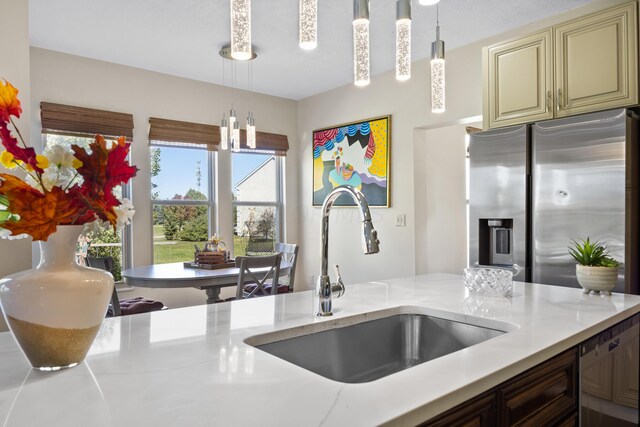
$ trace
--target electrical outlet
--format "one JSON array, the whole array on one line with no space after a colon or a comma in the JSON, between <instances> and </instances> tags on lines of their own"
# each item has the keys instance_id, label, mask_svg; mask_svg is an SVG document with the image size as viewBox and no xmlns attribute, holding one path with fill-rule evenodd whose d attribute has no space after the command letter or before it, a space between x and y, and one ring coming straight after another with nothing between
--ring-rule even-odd
<instances>
[{"instance_id":1,"label":"electrical outlet","mask_svg":"<svg viewBox=\"0 0 640 427\"><path fill-rule=\"evenodd\" d=\"M406 214L397 214L396 221L396 227L405 227L406 225Z\"/></svg>"}]
</instances>

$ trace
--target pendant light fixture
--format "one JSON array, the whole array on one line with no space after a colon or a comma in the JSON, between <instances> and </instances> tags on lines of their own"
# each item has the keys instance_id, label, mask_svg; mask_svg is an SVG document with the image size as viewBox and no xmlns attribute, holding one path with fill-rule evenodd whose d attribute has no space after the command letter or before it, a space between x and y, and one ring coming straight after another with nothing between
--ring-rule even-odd
<instances>
[{"instance_id":1,"label":"pendant light fixture","mask_svg":"<svg viewBox=\"0 0 640 427\"><path fill-rule=\"evenodd\" d=\"M437 17L436 34L436 40L432 42L431 57L431 95L432 113L441 113L445 111L445 46L444 41L440 40L439 13L437 4L436 6Z\"/></svg>"},{"instance_id":2,"label":"pendant light fixture","mask_svg":"<svg viewBox=\"0 0 640 427\"><path fill-rule=\"evenodd\" d=\"M236 60L248 60L252 58L251 35L251 0L230 0L231 46L231 57Z\"/></svg>"},{"instance_id":3,"label":"pendant light fixture","mask_svg":"<svg viewBox=\"0 0 640 427\"><path fill-rule=\"evenodd\" d=\"M370 68L369 45L369 0L354 0L353 40L354 46L354 84L357 86L367 86L370 82Z\"/></svg>"},{"instance_id":4,"label":"pendant light fixture","mask_svg":"<svg viewBox=\"0 0 640 427\"><path fill-rule=\"evenodd\" d=\"M233 124L232 132L231 135L232 147L232 151L236 152L240 151L240 132L239 125L237 120L235 120Z\"/></svg>"},{"instance_id":5,"label":"pendant light fixture","mask_svg":"<svg viewBox=\"0 0 640 427\"><path fill-rule=\"evenodd\" d=\"M228 119L223 113L223 115L220 127L220 149L225 150L230 149L236 152L240 151L241 147L239 123L232 96L232 101ZM233 59L230 46L226 45L221 48L219 54L223 59L223 86L225 82L225 59L231 61L232 65L232 93L235 93L236 83L236 60ZM256 137L255 120L252 112L248 112L246 133L247 137L246 145L250 148L256 148ZM247 65L248 92L252 92L252 64L250 61ZM249 60L255 59L258 56L253 48Z\"/></svg>"},{"instance_id":6,"label":"pendant light fixture","mask_svg":"<svg viewBox=\"0 0 640 427\"><path fill-rule=\"evenodd\" d=\"M249 110L246 125L246 136L247 140L246 142L247 146L251 149L256 149L256 134L255 123L253 113ZM249 92L252 92L252 65L251 61L248 65L248 86Z\"/></svg>"},{"instance_id":7,"label":"pendant light fixture","mask_svg":"<svg viewBox=\"0 0 640 427\"><path fill-rule=\"evenodd\" d=\"M235 131L238 126L237 115L235 109L232 107L229 114L229 122L230 138L231 148L234 152L239 150L239 130L237 136Z\"/></svg>"},{"instance_id":8,"label":"pendant light fixture","mask_svg":"<svg viewBox=\"0 0 640 427\"><path fill-rule=\"evenodd\" d=\"M221 122L220 131L220 145L222 150L227 150L228 148L228 123L224 113L223 112L223 117Z\"/></svg>"},{"instance_id":9,"label":"pendant light fixture","mask_svg":"<svg viewBox=\"0 0 640 427\"><path fill-rule=\"evenodd\" d=\"M252 149L256 149L256 133L255 122L253 117L253 113L250 111L247 118L247 126L246 130L247 138L247 146Z\"/></svg>"},{"instance_id":10,"label":"pendant light fixture","mask_svg":"<svg viewBox=\"0 0 640 427\"><path fill-rule=\"evenodd\" d=\"M397 18L396 21L396 79L400 81L408 80L411 75L411 5L410 0L397 0L396 5Z\"/></svg>"},{"instance_id":11,"label":"pendant light fixture","mask_svg":"<svg viewBox=\"0 0 640 427\"><path fill-rule=\"evenodd\" d=\"M299 0L299 47L308 51L317 47L317 0Z\"/></svg>"}]
</instances>

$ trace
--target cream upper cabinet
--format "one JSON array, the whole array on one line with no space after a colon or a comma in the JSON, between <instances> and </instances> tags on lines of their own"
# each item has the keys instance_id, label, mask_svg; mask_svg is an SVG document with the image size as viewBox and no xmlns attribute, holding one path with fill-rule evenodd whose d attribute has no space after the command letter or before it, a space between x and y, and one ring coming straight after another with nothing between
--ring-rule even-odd
<instances>
[{"instance_id":1,"label":"cream upper cabinet","mask_svg":"<svg viewBox=\"0 0 640 427\"><path fill-rule=\"evenodd\" d=\"M619 107L638 105L637 4L635 1L574 20L523 38L493 45L483 49L483 124L485 129L530 122Z\"/></svg>"},{"instance_id":2,"label":"cream upper cabinet","mask_svg":"<svg viewBox=\"0 0 640 427\"><path fill-rule=\"evenodd\" d=\"M634 2L579 19L554 28L555 48L555 75L557 102L556 116L560 117L587 112L638 104L637 73L637 4Z\"/></svg>"},{"instance_id":3,"label":"cream upper cabinet","mask_svg":"<svg viewBox=\"0 0 640 427\"><path fill-rule=\"evenodd\" d=\"M552 92L553 88L552 59L552 31L550 29L518 40L495 45L485 49L485 66L488 77L488 87L485 81L485 90L491 92L484 97L485 101L485 127L496 127L531 121L553 118Z\"/></svg>"}]
</instances>

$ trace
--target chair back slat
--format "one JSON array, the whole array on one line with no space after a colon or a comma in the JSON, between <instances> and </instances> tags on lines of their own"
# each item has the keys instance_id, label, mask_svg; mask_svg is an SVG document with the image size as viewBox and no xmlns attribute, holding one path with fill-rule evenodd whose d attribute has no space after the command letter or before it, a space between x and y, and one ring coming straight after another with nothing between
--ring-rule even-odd
<instances>
[{"instance_id":1,"label":"chair back slat","mask_svg":"<svg viewBox=\"0 0 640 427\"><path fill-rule=\"evenodd\" d=\"M289 274L289 292L292 292L294 288L294 283L299 247L300 245L277 242L275 245L275 251L283 254L283 259L288 262L291 266Z\"/></svg>"},{"instance_id":2,"label":"chair back slat","mask_svg":"<svg viewBox=\"0 0 640 427\"><path fill-rule=\"evenodd\" d=\"M268 295L265 289L265 284L268 279L272 279L274 283L278 283L282 254L278 253L270 256L257 256L253 257L239 256L235 259L236 267L240 269L237 284L236 299L246 298L255 296L259 291L264 295ZM246 295L244 291L245 285L250 282L255 283L255 288ZM265 273L255 271L256 269L270 268ZM273 296L277 291L277 286L272 286L271 293Z\"/></svg>"}]
</instances>

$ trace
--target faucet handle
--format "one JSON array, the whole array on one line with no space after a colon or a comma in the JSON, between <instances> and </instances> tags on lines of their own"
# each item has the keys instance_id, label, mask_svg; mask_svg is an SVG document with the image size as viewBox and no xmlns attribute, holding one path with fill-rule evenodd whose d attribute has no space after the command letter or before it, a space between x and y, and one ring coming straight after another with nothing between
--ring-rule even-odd
<instances>
[{"instance_id":1,"label":"faucet handle","mask_svg":"<svg viewBox=\"0 0 640 427\"><path fill-rule=\"evenodd\" d=\"M345 292L345 288L340 272L339 266L337 264L333 267L335 267L336 275L336 283L332 284L332 293L335 293L335 297L337 298L341 297L344 293Z\"/></svg>"}]
</instances>

